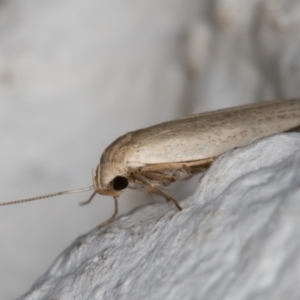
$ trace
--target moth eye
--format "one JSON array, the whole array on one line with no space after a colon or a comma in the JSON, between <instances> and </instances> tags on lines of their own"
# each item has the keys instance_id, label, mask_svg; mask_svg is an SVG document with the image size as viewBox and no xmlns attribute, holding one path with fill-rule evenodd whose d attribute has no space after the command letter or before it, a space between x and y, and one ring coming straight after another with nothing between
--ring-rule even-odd
<instances>
[{"instance_id":1,"label":"moth eye","mask_svg":"<svg viewBox=\"0 0 300 300\"><path fill-rule=\"evenodd\" d=\"M121 176L117 176L113 179L112 183L113 189L119 191L120 191L124 189L128 186L128 182L127 178Z\"/></svg>"}]
</instances>

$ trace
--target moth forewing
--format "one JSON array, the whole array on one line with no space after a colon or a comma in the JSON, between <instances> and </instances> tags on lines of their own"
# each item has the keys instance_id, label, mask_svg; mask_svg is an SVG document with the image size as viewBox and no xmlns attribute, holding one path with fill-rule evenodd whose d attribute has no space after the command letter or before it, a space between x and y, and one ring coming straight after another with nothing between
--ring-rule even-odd
<instances>
[{"instance_id":1,"label":"moth forewing","mask_svg":"<svg viewBox=\"0 0 300 300\"><path fill-rule=\"evenodd\" d=\"M298 126L300 121L300 99L271 102L260 103L229 109L220 110L191 116L186 118L170 121L132 132L126 138L126 143L122 145L122 138L118 139L126 158L121 162L126 164L137 163L145 165L154 164L196 161L217 156L233 148L246 145L262 137L276 133L286 131ZM110 152L110 146L106 149Z\"/></svg>"},{"instance_id":2,"label":"moth forewing","mask_svg":"<svg viewBox=\"0 0 300 300\"><path fill-rule=\"evenodd\" d=\"M300 99L294 99L274 102L266 102L203 113L163 123L128 133L120 137L107 147L101 157L100 162L93 176L93 186L84 190L94 190L93 194L84 204L89 203L97 193L103 195L109 195L114 197L115 211L112 217L102 224L106 224L114 219L118 211L117 197L128 187L132 189L141 190L153 194L157 194L171 201L181 210L179 203L174 199L162 191L162 187L167 186L176 181L188 179L196 173L206 170L210 166L214 159L228 150L247 145L260 138L285 131L289 131L300 126ZM66 191L53 194L11 202L1 203L0 205L4 205L35 200L78 191Z\"/></svg>"}]
</instances>

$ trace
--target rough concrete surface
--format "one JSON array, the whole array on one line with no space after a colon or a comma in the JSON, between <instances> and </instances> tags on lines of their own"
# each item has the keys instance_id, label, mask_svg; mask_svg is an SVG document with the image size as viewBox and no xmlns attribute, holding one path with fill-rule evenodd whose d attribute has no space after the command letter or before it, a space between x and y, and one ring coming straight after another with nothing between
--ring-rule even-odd
<instances>
[{"instance_id":1,"label":"rough concrete surface","mask_svg":"<svg viewBox=\"0 0 300 300\"><path fill-rule=\"evenodd\" d=\"M79 300L108 299L225 299L231 300L252 299L300 299L300 151L300 133L288 133L265 138L245 147L231 151L221 156L201 179L194 194L181 202L184 209L179 213L171 203L156 203L139 208L129 214L122 216L105 228L95 229L79 238L59 256L51 267L34 285L30 292L20 299L28 300L41 299Z\"/></svg>"}]
</instances>

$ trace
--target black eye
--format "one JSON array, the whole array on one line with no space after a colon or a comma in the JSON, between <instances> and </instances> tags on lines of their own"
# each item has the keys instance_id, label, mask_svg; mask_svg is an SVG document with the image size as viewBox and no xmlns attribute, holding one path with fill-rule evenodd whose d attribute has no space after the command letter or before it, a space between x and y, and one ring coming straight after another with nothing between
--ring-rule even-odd
<instances>
[{"instance_id":1,"label":"black eye","mask_svg":"<svg viewBox=\"0 0 300 300\"><path fill-rule=\"evenodd\" d=\"M115 190L119 191L124 189L128 186L128 182L127 178L121 176L117 176L113 179L112 183L114 191Z\"/></svg>"}]
</instances>

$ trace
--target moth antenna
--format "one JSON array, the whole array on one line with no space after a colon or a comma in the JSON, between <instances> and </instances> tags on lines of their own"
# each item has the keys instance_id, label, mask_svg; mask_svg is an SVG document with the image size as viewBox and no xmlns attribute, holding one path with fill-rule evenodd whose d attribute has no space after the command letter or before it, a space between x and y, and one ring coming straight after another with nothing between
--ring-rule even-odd
<instances>
[{"instance_id":1,"label":"moth antenna","mask_svg":"<svg viewBox=\"0 0 300 300\"><path fill-rule=\"evenodd\" d=\"M4 202L0 203L0 206L2 206L16 204L33 201L47 198L54 197L65 194L78 193L89 191L94 189L94 186L89 186L91 187L80 189L63 191L45 195L24 199L13 201L8 202Z\"/></svg>"},{"instance_id":2,"label":"moth antenna","mask_svg":"<svg viewBox=\"0 0 300 300\"><path fill-rule=\"evenodd\" d=\"M100 184L100 167L98 164L97 171L96 169L97 173L98 176L96 177L98 178L98 182L96 183L98 183L98 187L102 186Z\"/></svg>"},{"instance_id":3,"label":"moth antenna","mask_svg":"<svg viewBox=\"0 0 300 300\"><path fill-rule=\"evenodd\" d=\"M96 184L96 180L95 179L96 173L94 173L94 169L92 167L92 177L94 189L96 189L97 185Z\"/></svg>"}]
</instances>

